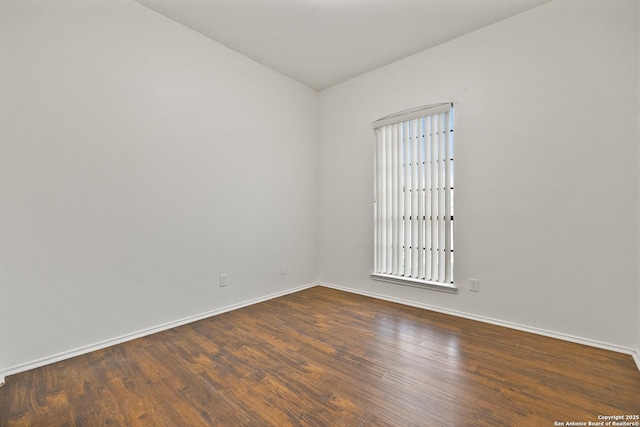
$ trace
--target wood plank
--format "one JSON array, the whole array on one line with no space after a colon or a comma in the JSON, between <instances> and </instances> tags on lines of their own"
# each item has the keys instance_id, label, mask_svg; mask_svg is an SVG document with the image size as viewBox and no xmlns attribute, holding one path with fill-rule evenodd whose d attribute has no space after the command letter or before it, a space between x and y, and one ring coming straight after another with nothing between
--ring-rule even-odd
<instances>
[{"instance_id":1,"label":"wood plank","mask_svg":"<svg viewBox=\"0 0 640 427\"><path fill-rule=\"evenodd\" d=\"M227 425L320 426L473 426L552 425L557 421L598 421L598 415L640 415L640 374L630 356L320 287L316 287L6 378L6 385L0 389L0 426L223 426Z\"/></svg>"}]
</instances>

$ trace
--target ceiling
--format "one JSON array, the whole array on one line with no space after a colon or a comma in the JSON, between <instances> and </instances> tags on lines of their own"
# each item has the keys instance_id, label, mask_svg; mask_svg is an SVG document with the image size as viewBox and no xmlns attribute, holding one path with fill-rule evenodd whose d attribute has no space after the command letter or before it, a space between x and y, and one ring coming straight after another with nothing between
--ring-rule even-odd
<instances>
[{"instance_id":1,"label":"ceiling","mask_svg":"<svg viewBox=\"0 0 640 427\"><path fill-rule=\"evenodd\" d=\"M351 78L543 4L551 0L135 0L149 8L313 89L321 90Z\"/></svg>"}]
</instances>

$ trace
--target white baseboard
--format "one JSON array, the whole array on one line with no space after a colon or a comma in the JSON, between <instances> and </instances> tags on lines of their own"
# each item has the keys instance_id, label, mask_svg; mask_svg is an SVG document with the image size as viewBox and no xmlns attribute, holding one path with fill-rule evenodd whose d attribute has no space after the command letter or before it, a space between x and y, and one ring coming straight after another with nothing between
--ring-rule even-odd
<instances>
[{"instance_id":1,"label":"white baseboard","mask_svg":"<svg viewBox=\"0 0 640 427\"><path fill-rule=\"evenodd\" d=\"M635 350L634 352L633 350L632 356L638 368L639 371L640 369L640 350Z\"/></svg>"},{"instance_id":2,"label":"white baseboard","mask_svg":"<svg viewBox=\"0 0 640 427\"><path fill-rule=\"evenodd\" d=\"M317 282L282 291L185 318L99 342L14 366L0 371L0 386L4 385L6 377L15 374L40 367L122 343L203 319L293 293L316 286L322 286L392 302L478 321L550 337L612 351L631 355L640 371L640 351L611 344L518 324L443 308L375 293L369 292L322 282Z\"/></svg>"},{"instance_id":3,"label":"white baseboard","mask_svg":"<svg viewBox=\"0 0 640 427\"><path fill-rule=\"evenodd\" d=\"M14 366L0 371L0 385L4 384L5 377L68 359L102 349L149 335L183 325L241 308L300 291L317 285L316 282L304 285L242 302L225 307L181 319L127 334L92 344L84 346Z\"/></svg>"},{"instance_id":4,"label":"white baseboard","mask_svg":"<svg viewBox=\"0 0 640 427\"><path fill-rule=\"evenodd\" d=\"M504 327L562 340L630 355L634 358L635 362L640 370L640 354L636 350L629 348L599 341L543 329L491 318L483 316L452 310L408 300L336 285L328 283L319 282L318 285L334 289L396 303L437 312Z\"/></svg>"}]
</instances>

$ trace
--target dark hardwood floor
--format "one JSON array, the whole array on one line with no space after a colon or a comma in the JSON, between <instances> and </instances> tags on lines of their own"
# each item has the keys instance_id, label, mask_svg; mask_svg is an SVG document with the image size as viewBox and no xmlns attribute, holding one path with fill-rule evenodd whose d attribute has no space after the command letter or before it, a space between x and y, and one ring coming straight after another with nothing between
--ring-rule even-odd
<instances>
[{"instance_id":1,"label":"dark hardwood floor","mask_svg":"<svg viewBox=\"0 0 640 427\"><path fill-rule=\"evenodd\" d=\"M640 374L630 356L616 353L315 286L310 289L9 377L0 391L0 425L5 426L397 426L551 426L570 421L599 422L598 415L640 415Z\"/></svg>"}]
</instances>

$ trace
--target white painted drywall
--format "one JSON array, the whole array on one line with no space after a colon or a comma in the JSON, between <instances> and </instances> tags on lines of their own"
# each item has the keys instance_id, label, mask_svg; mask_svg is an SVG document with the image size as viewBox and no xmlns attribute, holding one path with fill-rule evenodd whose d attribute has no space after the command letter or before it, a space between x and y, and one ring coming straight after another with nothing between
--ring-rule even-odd
<instances>
[{"instance_id":1,"label":"white painted drywall","mask_svg":"<svg viewBox=\"0 0 640 427\"><path fill-rule=\"evenodd\" d=\"M640 7L638 7L637 23L637 46L638 50L637 57L637 83L638 117L636 122L637 128L637 159L636 178L638 185L636 218L638 218L638 225L636 230L638 241L638 247L640 248L640 173L638 172L640 169ZM637 285L638 287L637 304L638 308L637 323L636 358L637 365L640 370L640 250L639 248L638 253Z\"/></svg>"},{"instance_id":2,"label":"white painted drywall","mask_svg":"<svg viewBox=\"0 0 640 427\"><path fill-rule=\"evenodd\" d=\"M0 2L0 296L0 372L31 361L182 318L313 282L316 277L316 127L317 93L129 0L66 1L4 0ZM230 286L220 289L217 276L227 272ZM288 274L279 274L284 263Z\"/></svg>"},{"instance_id":3,"label":"white painted drywall","mask_svg":"<svg viewBox=\"0 0 640 427\"><path fill-rule=\"evenodd\" d=\"M637 131L638 110L637 71L637 2L623 0L558 0L325 90L320 95L320 184L319 269L321 281L351 288L629 348L636 346L638 314L637 285ZM455 280L460 289L455 295L372 281L368 276L372 268L372 120L409 108L444 101L454 101L456 118L455 223ZM480 293L468 292L469 277L480 279Z\"/></svg>"},{"instance_id":4,"label":"white painted drywall","mask_svg":"<svg viewBox=\"0 0 640 427\"><path fill-rule=\"evenodd\" d=\"M637 213L638 78L636 1L560 0L321 92L319 121L316 116L317 94L132 2L67 0L60 2L1 0L0 5L0 297L0 372L33 360L291 288L320 278L326 282L618 345L640 347ZM371 281L372 120L402 109L443 100L455 101L457 118L456 278L461 292L454 296ZM480 277L481 293L468 293L466 278ZM316 227L316 188L320 188L320 227ZM229 273L230 286L218 288L218 274ZM287 276L280 276L280 264L287 264ZM321 145L313 144L318 130Z\"/></svg>"}]
</instances>

